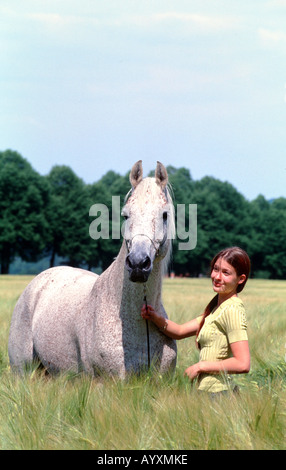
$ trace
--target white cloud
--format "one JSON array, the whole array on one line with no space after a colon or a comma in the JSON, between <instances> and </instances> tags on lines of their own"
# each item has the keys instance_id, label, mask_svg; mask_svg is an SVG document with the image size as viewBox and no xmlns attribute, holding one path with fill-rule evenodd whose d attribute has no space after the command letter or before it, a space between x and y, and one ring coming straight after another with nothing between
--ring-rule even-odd
<instances>
[{"instance_id":1,"label":"white cloud","mask_svg":"<svg viewBox=\"0 0 286 470\"><path fill-rule=\"evenodd\" d=\"M75 19L78 23L78 18L71 16L56 14L48 13L34 13L30 14L27 14L26 17L32 20L43 23L54 25L60 25L64 24L73 23L75 22Z\"/></svg>"},{"instance_id":2,"label":"white cloud","mask_svg":"<svg viewBox=\"0 0 286 470\"><path fill-rule=\"evenodd\" d=\"M83 25L87 23L100 24L100 20L95 17L89 17L70 15L65 15L49 13L33 13L25 15L29 19L37 22L46 24L48 26L52 26L61 27L68 26Z\"/></svg>"},{"instance_id":3,"label":"white cloud","mask_svg":"<svg viewBox=\"0 0 286 470\"><path fill-rule=\"evenodd\" d=\"M286 0L271 0L269 1L267 6L272 7L286 7Z\"/></svg>"},{"instance_id":4,"label":"white cloud","mask_svg":"<svg viewBox=\"0 0 286 470\"><path fill-rule=\"evenodd\" d=\"M160 13L152 15L151 19L155 21L167 21L171 20L183 23L191 24L198 27L203 31L214 32L228 30L238 26L240 22L237 18L230 17L224 16L208 16L200 14L195 14L172 12L168 12L164 13Z\"/></svg>"},{"instance_id":5,"label":"white cloud","mask_svg":"<svg viewBox=\"0 0 286 470\"><path fill-rule=\"evenodd\" d=\"M181 12L171 11L169 12L155 13L138 15L118 13L109 17L98 17L94 15L89 16L75 15L65 15L50 13L35 13L27 14L25 18L54 27L59 27L79 25L89 24L101 26L111 26L124 27L128 26L151 27L155 24L177 23L182 25L195 27L197 31L204 32L220 32L232 30L240 25L240 19L226 16L210 16L199 14L193 14Z\"/></svg>"},{"instance_id":6,"label":"white cloud","mask_svg":"<svg viewBox=\"0 0 286 470\"><path fill-rule=\"evenodd\" d=\"M262 42L266 45L275 45L279 43L280 44L282 43L286 45L286 33L282 31L275 31L267 29L260 28L258 31L259 36Z\"/></svg>"}]
</instances>

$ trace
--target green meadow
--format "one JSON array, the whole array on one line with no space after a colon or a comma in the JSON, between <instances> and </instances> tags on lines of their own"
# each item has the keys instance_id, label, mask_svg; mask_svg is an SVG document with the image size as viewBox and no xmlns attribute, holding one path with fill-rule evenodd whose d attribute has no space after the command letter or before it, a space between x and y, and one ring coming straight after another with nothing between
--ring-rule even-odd
<instances>
[{"instance_id":1,"label":"green meadow","mask_svg":"<svg viewBox=\"0 0 286 470\"><path fill-rule=\"evenodd\" d=\"M64 374L56 378L50 378L35 370L31 375L20 378L12 374L9 367L7 348L11 315L17 299L32 277L28 276L0 276L0 283L0 449L23 449L52 450L66 449L123 450L157 450L228 449L271 450L286 449L286 281L250 280L240 296L246 304L251 358L251 370L249 374L236 376L235 380L240 388L240 396L228 396L213 400L197 392L195 383L191 384L183 375L185 368L198 360L198 352L193 338L178 341L178 359L175 373L169 377L163 377L150 373L123 381L109 378L93 379L89 377ZM170 318L178 322L184 322L200 314L213 294L209 279L164 279L163 290L164 304Z\"/></svg>"}]
</instances>

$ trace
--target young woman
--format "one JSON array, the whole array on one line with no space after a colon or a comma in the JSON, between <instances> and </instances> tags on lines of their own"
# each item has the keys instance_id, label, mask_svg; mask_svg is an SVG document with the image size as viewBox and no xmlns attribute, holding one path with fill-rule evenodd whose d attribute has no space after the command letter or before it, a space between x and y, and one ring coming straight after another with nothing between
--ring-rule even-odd
<instances>
[{"instance_id":1,"label":"young woman","mask_svg":"<svg viewBox=\"0 0 286 470\"><path fill-rule=\"evenodd\" d=\"M213 259L211 263L211 277L213 290L217 293L204 310L203 315L188 322L180 325L159 315L150 305L142 307L141 314L144 319L150 320L168 336L177 340L196 335L196 339L200 350L199 362L187 368L184 373L192 380L198 377L198 389L212 393L221 392L233 388L227 374L237 374L250 372L250 359L244 303L239 299L237 294L242 291L247 281L250 270L250 261L246 252L238 247L230 247L219 252Z\"/></svg>"}]
</instances>

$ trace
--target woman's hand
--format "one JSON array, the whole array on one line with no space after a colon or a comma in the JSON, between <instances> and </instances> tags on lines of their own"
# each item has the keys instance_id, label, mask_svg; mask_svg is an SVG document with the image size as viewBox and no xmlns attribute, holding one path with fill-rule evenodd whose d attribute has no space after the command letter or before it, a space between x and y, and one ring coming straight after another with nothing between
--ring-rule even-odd
<instances>
[{"instance_id":1,"label":"woman's hand","mask_svg":"<svg viewBox=\"0 0 286 470\"><path fill-rule=\"evenodd\" d=\"M198 377L201 372L200 365L200 363L197 363L187 368L184 373L184 377L186 375L191 379L189 380L193 380L197 377Z\"/></svg>"},{"instance_id":2,"label":"woman's hand","mask_svg":"<svg viewBox=\"0 0 286 470\"><path fill-rule=\"evenodd\" d=\"M143 319L150 320L154 320L156 316L157 316L155 311L151 305L147 305L147 309L146 310L146 305L144 304L141 309L141 315Z\"/></svg>"},{"instance_id":3,"label":"woman's hand","mask_svg":"<svg viewBox=\"0 0 286 470\"><path fill-rule=\"evenodd\" d=\"M152 321L158 328L162 330L162 329L166 323L166 319L162 316L157 313L151 305L147 305L147 309L145 303L141 309L141 315L143 319ZM165 334L165 329L164 332Z\"/></svg>"},{"instance_id":4,"label":"woman's hand","mask_svg":"<svg viewBox=\"0 0 286 470\"><path fill-rule=\"evenodd\" d=\"M170 320L168 320L163 316L157 313L151 305L146 305L144 304L141 309L141 315L143 319L149 320L153 322L164 334L171 338L178 340L195 335L199 327L199 323L197 319L194 319L184 324L180 325Z\"/></svg>"}]
</instances>

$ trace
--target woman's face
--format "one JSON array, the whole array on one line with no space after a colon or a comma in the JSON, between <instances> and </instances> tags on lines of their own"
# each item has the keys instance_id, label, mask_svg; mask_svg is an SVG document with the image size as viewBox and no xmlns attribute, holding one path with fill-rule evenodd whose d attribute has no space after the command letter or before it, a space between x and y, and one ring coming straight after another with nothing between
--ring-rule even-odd
<instances>
[{"instance_id":1,"label":"woman's face","mask_svg":"<svg viewBox=\"0 0 286 470\"><path fill-rule=\"evenodd\" d=\"M229 264L226 260L222 258L218 258L214 265L213 269L211 273L211 277L214 291L219 294L223 296L230 296L236 294L238 285L244 282L246 278L245 274L238 276L233 266Z\"/></svg>"}]
</instances>

